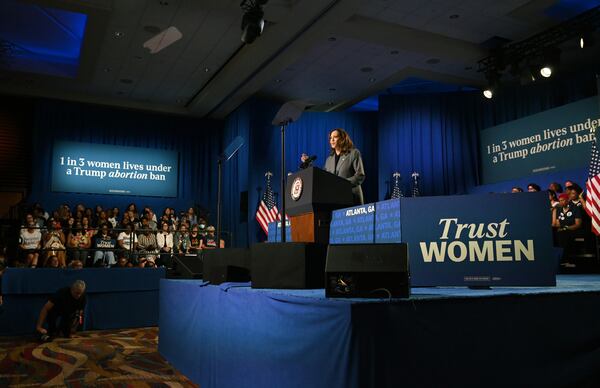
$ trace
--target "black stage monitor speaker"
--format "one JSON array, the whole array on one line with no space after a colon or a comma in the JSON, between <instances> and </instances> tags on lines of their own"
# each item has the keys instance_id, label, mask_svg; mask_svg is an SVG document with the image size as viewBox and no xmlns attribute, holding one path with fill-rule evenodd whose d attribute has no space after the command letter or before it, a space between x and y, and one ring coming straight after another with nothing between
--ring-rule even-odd
<instances>
[{"instance_id":1,"label":"black stage monitor speaker","mask_svg":"<svg viewBox=\"0 0 600 388\"><path fill-rule=\"evenodd\" d=\"M172 258L172 268L170 272L169 277L174 278L197 279L202 278L203 272L203 264L202 260L201 255L197 255L181 256L174 255Z\"/></svg>"},{"instance_id":2,"label":"black stage monitor speaker","mask_svg":"<svg viewBox=\"0 0 600 388\"><path fill-rule=\"evenodd\" d=\"M261 243L252 245L251 249L252 271L252 288L293 289L309 289L322 288L324 284L324 274L327 245L312 243Z\"/></svg>"},{"instance_id":3,"label":"black stage monitor speaker","mask_svg":"<svg viewBox=\"0 0 600 388\"><path fill-rule=\"evenodd\" d=\"M223 249L204 250L204 280L216 285L226 282L250 282L250 254L248 249L236 248L223 248Z\"/></svg>"},{"instance_id":4,"label":"black stage monitor speaker","mask_svg":"<svg viewBox=\"0 0 600 388\"><path fill-rule=\"evenodd\" d=\"M349 245L330 245L328 249L326 268L326 297L373 298L392 297L405 298L410 296L410 285L407 244L371 244Z\"/></svg>"}]
</instances>

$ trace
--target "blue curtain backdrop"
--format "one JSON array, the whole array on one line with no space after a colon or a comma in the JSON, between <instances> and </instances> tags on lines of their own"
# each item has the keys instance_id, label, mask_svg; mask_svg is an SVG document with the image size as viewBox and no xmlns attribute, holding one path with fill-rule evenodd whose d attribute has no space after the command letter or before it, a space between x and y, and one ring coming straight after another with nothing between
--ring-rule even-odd
<instances>
[{"instance_id":1,"label":"blue curtain backdrop","mask_svg":"<svg viewBox=\"0 0 600 388\"><path fill-rule=\"evenodd\" d=\"M34 157L33 163L32 190L29 201L42 203L48 210L56 208L60 203L76 204L80 202L90 207L97 205L124 207L133 201L138 206L150 205L158 215L167 206L174 207L178 210L187 210L187 207L197 204L207 208L211 213L211 220L215 222L217 154L220 144L221 122L126 110L90 105L57 101L41 100L36 103L32 144ZM148 152L157 149L179 151L178 197L173 198L108 195L51 192L51 164L53 141L60 140L148 148Z\"/></svg>"},{"instance_id":2,"label":"blue curtain backdrop","mask_svg":"<svg viewBox=\"0 0 600 388\"><path fill-rule=\"evenodd\" d=\"M389 182L394 172L399 171L402 175L405 191L409 186L411 173L416 170L421 176L421 195L448 195L472 192L479 183L479 132L483 129L595 95L597 91L594 72L587 72L525 86L505 86L497 92L492 100L484 99L479 91L422 95L385 95L380 97L378 152L379 158L379 198L383 199L389 192ZM479 188L487 191L498 191L501 186ZM512 182L507 182L504 186L510 188Z\"/></svg>"},{"instance_id":3,"label":"blue curtain backdrop","mask_svg":"<svg viewBox=\"0 0 600 388\"><path fill-rule=\"evenodd\" d=\"M226 145L237 136L245 137L246 144L238 155L224 166L224 206L231 207L231 212L224 214L223 224L225 229L231 231L235 245L242 246L266 239L255 218L256 210L265 187L265 171L273 172L272 185L279 201L281 160L280 127L274 126L271 123L281 104L263 99L252 99L240 107L226 119L223 144ZM377 197L377 158L376 154L377 122L376 113L327 113L305 112L297 122L289 125L286 131L286 172L296 172L300 163L300 156L302 152L319 157L314 164L322 168L328 152L328 131L334 128L341 127L348 131L354 142L363 155L367 177L363 187L367 201L375 201ZM240 204L240 192L248 191L247 214L244 204Z\"/></svg>"}]
</instances>

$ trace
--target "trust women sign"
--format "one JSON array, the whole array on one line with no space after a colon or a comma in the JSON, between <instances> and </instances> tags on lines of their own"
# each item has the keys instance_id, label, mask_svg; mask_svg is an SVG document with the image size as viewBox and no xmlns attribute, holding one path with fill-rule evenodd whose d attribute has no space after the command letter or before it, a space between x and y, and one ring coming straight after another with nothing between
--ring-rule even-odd
<instances>
[{"instance_id":1,"label":"trust women sign","mask_svg":"<svg viewBox=\"0 0 600 388\"><path fill-rule=\"evenodd\" d=\"M556 284L555 276L558 260L557 255L552 245L551 216L548 206L546 193L519 193L515 194L491 194L459 196L407 198L401 200L401 219L402 241L408 243L411 280L412 286L552 286Z\"/></svg>"}]
</instances>

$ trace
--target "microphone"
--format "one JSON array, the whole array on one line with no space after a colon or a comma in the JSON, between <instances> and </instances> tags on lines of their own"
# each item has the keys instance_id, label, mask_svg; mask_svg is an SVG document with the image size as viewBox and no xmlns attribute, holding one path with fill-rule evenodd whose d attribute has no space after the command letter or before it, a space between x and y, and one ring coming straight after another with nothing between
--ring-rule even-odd
<instances>
[{"instance_id":1,"label":"microphone","mask_svg":"<svg viewBox=\"0 0 600 388\"><path fill-rule=\"evenodd\" d=\"M311 165L313 164L311 163L317 159L317 155L313 155L300 164L299 168L301 169L305 169Z\"/></svg>"}]
</instances>

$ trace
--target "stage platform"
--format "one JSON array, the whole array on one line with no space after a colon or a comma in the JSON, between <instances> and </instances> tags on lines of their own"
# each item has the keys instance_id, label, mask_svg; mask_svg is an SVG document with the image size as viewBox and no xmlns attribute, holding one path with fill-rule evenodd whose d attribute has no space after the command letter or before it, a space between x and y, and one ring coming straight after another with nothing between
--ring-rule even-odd
<instances>
[{"instance_id":1,"label":"stage platform","mask_svg":"<svg viewBox=\"0 0 600 388\"><path fill-rule=\"evenodd\" d=\"M474 387L541 386L550 387L597 386L600 382L600 275L563 275L557 277L557 287L539 288L501 288L486 290L474 290L466 288L413 288L410 299L325 299L324 290L252 290L248 284L230 283L214 286L198 280L160 280L159 351L171 364L203 388L252 387Z\"/></svg>"}]
</instances>

